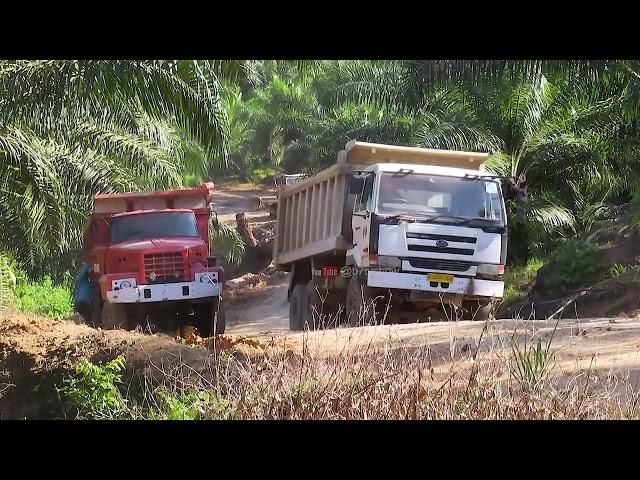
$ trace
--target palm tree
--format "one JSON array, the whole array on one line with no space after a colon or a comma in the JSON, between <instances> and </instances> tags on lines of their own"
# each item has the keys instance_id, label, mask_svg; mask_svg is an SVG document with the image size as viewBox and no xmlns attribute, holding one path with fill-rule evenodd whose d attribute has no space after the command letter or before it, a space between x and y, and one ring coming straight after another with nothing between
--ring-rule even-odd
<instances>
[{"instance_id":1,"label":"palm tree","mask_svg":"<svg viewBox=\"0 0 640 480\"><path fill-rule=\"evenodd\" d=\"M180 186L184 169L205 171L211 162L227 160L227 121L219 93L219 79L249 81L252 62L176 61L5 61L0 64L0 250L10 251L32 275L41 271L46 259L57 256L79 246L83 222L89 212L91 195L101 192ZM190 148L201 149L202 156L184 156Z\"/></svg>"}]
</instances>

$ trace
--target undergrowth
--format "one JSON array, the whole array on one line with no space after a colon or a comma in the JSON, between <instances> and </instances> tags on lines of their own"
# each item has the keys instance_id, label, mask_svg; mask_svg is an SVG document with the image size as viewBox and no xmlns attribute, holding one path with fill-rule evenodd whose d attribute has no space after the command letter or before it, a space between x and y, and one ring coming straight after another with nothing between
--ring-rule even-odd
<instances>
[{"instance_id":1,"label":"undergrowth","mask_svg":"<svg viewBox=\"0 0 640 480\"><path fill-rule=\"evenodd\" d=\"M544 260L537 258L532 258L527 261L526 265L520 266L507 266L505 269L504 280L505 286L503 298L504 303L508 305L525 296L528 292L528 287L534 279L538 270L544 265Z\"/></svg>"},{"instance_id":2,"label":"undergrowth","mask_svg":"<svg viewBox=\"0 0 640 480\"><path fill-rule=\"evenodd\" d=\"M344 351L338 356L329 358L313 353L313 348L306 348L302 356L281 348L268 348L262 354L250 356L231 349L224 356L215 351L202 371L180 362L160 368L162 375L146 378L138 385L122 380L123 364L120 358L102 365L82 363L60 391L72 412L71 418L127 418L181 420L217 419L482 419L637 418L636 403L627 400L638 396L637 388L627 388L626 396L614 397L612 390L621 386L620 382L613 383L582 373L563 380L556 378L552 334L548 341L535 334L526 333L505 338L478 338L476 347L469 348L454 342L450 345L453 362L448 369L433 370L437 359L429 347L366 348L366 352Z\"/></svg>"},{"instance_id":3,"label":"undergrowth","mask_svg":"<svg viewBox=\"0 0 640 480\"><path fill-rule=\"evenodd\" d=\"M53 317L67 316L73 314L73 299L71 289L65 286L54 285L51 278L47 276L38 282L20 282L15 288L14 297L14 304L20 311L30 312Z\"/></svg>"}]
</instances>

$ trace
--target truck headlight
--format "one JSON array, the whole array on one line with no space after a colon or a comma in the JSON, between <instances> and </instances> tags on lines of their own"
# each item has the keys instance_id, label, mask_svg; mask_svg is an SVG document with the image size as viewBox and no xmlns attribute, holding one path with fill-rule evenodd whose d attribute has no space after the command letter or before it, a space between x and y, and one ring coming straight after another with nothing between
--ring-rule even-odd
<instances>
[{"instance_id":1,"label":"truck headlight","mask_svg":"<svg viewBox=\"0 0 640 480\"><path fill-rule=\"evenodd\" d=\"M477 273L480 275L495 276L499 276L504 274L504 264L479 264L477 267Z\"/></svg>"},{"instance_id":2,"label":"truck headlight","mask_svg":"<svg viewBox=\"0 0 640 480\"><path fill-rule=\"evenodd\" d=\"M202 283L216 283L217 279L217 275L214 273L205 273L200 275L199 281Z\"/></svg>"},{"instance_id":3,"label":"truck headlight","mask_svg":"<svg viewBox=\"0 0 640 480\"><path fill-rule=\"evenodd\" d=\"M131 288L132 286L131 282L126 280L125 280L120 283L120 288Z\"/></svg>"}]
</instances>

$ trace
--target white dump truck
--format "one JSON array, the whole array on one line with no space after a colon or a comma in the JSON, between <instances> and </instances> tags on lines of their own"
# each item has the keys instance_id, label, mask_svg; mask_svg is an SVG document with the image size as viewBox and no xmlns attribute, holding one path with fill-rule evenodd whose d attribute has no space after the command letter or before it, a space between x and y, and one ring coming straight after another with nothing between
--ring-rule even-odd
<instances>
[{"instance_id":1,"label":"white dump truck","mask_svg":"<svg viewBox=\"0 0 640 480\"><path fill-rule=\"evenodd\" d=\"M336 164L279 192L274 258L277 269L291 271L289 294L291 331L345 320L350 325L381 322L395 309L418 310L443 305L453 305L462 318L486 319L495 303L503 294L503 277L507 246L507 220L500 178L485 172L484 165L488 154L376 144L351 141L339 152Z\"/></svg>"}]
</instances>

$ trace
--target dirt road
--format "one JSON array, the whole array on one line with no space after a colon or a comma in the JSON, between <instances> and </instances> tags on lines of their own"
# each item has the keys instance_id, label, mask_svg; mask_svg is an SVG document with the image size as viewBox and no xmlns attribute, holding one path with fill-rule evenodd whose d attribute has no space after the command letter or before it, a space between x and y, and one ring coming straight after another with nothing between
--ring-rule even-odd
<instances>
[{"instance_id":1,"label":"dirt road","mask_svg":"<svg viewBox=\"0 0 640 480\"><path fill-rule=\"evenodd\" d=\"M235 184L221 183L215 185L215 195L214 208L218 215L219 221L223 222L235 228L236 224L235 213L245 213L247 218L253 227L259 226L269 220L269 215L267 211L258 209L258 197L271 196L275 195L275 188L264 188L249 184Z\"/></svg>"}]
</instances>

